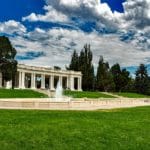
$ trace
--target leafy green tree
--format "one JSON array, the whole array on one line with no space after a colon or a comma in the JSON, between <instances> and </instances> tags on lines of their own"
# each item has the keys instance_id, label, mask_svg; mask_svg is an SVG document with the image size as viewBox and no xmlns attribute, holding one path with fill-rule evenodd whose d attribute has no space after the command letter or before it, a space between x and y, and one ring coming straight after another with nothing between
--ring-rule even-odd
<instances>
[{"instance_id":1,"label":"leafy green tree","mask_svg":"<svg viewBox=\"0 0 150 150\"><path fill-rule=\"evenodd\" d=\"M131 82L132 84L130 75L129 71L125 70L127 69L122 69L121 74L121 84L122 88L121 86L121 91L123 91L127 92L128 90L128 85L130 84L131 87Z\"/></svg>"},{"instance_id":2,"label":"leafy green tree","mask_svg":"<svg viewBox=\"0 0 150 150\"><path fill-rule=\"evenodd\" d=\"M140 64L140 65L137 70L136 73L135 82L135 86L136 92L144 94L147 94L147 91L149 91L149 80L146 66L144 64Z\"/></svg>"},{"instance_id":3,"label":"leafy green tree","mask_svg":"<svg viewBox=\"0 0 150 150\"><path fill-rule=\"evenodd\" d=\"M5 81L9 81L12 80L12 86L14 89L14 85L15 75L17 71L17 60L16 62L15 57L17 52L13 46L12 47L11 43L7 37L3 36L1 36L0 39L0 70L2 73L3 77Z\"/></svg>"},{"instance_id":4,"label":"leafy green tree","mask_svg":"<svg viewBox=\"0 0 150 150\"><path fill-rule=\"evenodd\" d=\"M112 75L110 71L109 70L109 64L108 62L104 62L103 58L101 55L100 58L97 70L96 81L96 86L98 90L103 91L113 91L114 87L114 84Z\"/></svg>"},{"instance_id":5,"label":"leafy green tree","mask_svg":"<svg viewBox=\"0 0 150 150\"><path fill-rule=\"evenodd\" d=\"M118 92L123 91L127 91L127 87L131 79L130 77L130 73L125 69L123 69L121 70L120 66L118 63L114 65L111 67L111 72L113 76L113 78L115 85L115 91Z\"/></svg>"}]
</instances>

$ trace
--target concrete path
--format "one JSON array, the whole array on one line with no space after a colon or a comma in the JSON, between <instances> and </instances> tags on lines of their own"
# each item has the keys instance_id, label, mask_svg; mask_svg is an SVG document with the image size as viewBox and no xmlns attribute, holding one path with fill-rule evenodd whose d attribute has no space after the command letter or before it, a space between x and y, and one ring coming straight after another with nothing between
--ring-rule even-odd
<instances>
[{"instance_id":1,"label":"concrete path","mask_svg":"<svg viewBox=\"0 0 150 150\"><path fill-rule=\"evenodd\" d=\"M141 106L150 106L150 99L145 98L143 99L133 99L123 98L119 99L119 98L112 99L108 98L94 99L72 99L69 101L64 101L66 100L60 101L62 100L57 101L54 99L43 98L41 99L0 99L0 109L30 109L49 110L93 110L104 109L123 108Z\"/></svg>"},{"instance_id":2,"label":"concrete path","mask_svg":"<svg viewBox=\"0 0 150 150\"><path fill-rule=\"evenodd\" d=\"M125 97L121 96L111 93L107 92L101 92L101 93L112 96L118 98L123 98Z\"/></svg>"}]
</instances>

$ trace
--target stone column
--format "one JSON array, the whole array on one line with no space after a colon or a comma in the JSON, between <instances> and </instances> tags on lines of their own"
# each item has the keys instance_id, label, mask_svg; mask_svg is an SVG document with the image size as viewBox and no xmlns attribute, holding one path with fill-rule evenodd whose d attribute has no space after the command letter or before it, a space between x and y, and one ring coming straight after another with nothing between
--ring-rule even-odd
<instances>
[{"instance_id":1,"label":"stone column","mask_svg":"<svg viewBox=\"0 0 150 150\"><path fill-rule=\"evenodd\" d=\"M44 89L45 89L45 75L43 73L41 76L41 88Z\"/></svg>"},{"instance_id":2,"label":"stone column","mask_svg":"<svg viewBox=\"0 0 150 150\"><path fill-rule=\"evenodd\" d=\"M25 89L25 72L22 72L22 77L21 81L22 79L22 84L21 88L24 89Z\"/></svg>"},{"instance_id":3,"label":"stone column","mask_svg":"<svg viewBox=\"0 0 150 150\"><path fill-rule=\"evenodd\" d=\"M31 76L31 88L33 89L37 88L35 86L35 73L32 73Z\"/></svg>"},{"instance_id":4,"label":"stone column","mask_svg":"<svg viewBox=\"0 0 150 150\"><path fill-rule=\"evenodd\" d=\"M2 73L0 71L0 88L2 88Z\"/></svg>"},{"instance_id":5,"label":"stone column","mask_svg":"<svg viewBox=\"0 0 150 150\"><path fill-rule=\"evenodd\" d=\"M66 83L67 81L67 89L69 89L69 78L68 75L66 81L67 79Z\"/></svg>"},{"instance_id":6,"label":"stone column","mask_svg":"<svg viewBox=\"0 0 150 150\"><path fill-rule=\"evenodd\" d=\"M73 91L74 91L74 77L72 76L70 76L70 90Z\"/></svg>"},{"instance_id":7,"label":"stone column","mask_svg":"<svg viewBox=\"0 0 150 150\"><path fill-rule=\"evenodd\" d=\"M19 88L22 88L22 72L19 72Z\"/></svg>"},{"instance_id":8,"label":"stone column","mask_svg":"<svg viewBox=\"0 0 150 150\"><path fill-rule=\"evenodd\" d=\"M50 90L55 90L54 85L54 75L51 75L50 78Z\"/></svg>"},{"instance_id":9,"label":"stone column","mask_svg":"<svg viewBox=\"0 0 150 150\"><path fill-rule=\"evenodd\" d=\"M62 76L59 76L59 78L60 86L63 87L62 82Z\"/></svg>"},{"instance_id":10,"label":"stone column","mask_svg":"<svg viewBox=\"0 0 150 150\"><path fill-rule=\"evenodd\" d=\"M80 76L78 79L78 91L82 91L82 81L80 80L82 80Z\"/></svg>"}]
</instances>

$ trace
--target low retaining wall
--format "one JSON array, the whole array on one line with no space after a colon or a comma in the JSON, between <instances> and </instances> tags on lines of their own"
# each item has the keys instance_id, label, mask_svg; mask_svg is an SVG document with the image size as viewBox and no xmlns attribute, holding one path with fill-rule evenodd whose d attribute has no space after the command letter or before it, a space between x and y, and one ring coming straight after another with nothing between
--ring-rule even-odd
<instances>
[{"instance_id":1,"label":"low retaining wall","mask_svg":"<svg viewBox=\"0 0 150 150\"><path fill-rule=\"evenodd\" d=\"M95 99L97 100L89 99L71 99L71 101L55 101L51 99L0 99L0 109L32 109L51 110L90 110L105 109L120 108L127 107L146 106L150 106L150 99L130 99L125 98L121 99Z\"/></svg>"}]
</instances>

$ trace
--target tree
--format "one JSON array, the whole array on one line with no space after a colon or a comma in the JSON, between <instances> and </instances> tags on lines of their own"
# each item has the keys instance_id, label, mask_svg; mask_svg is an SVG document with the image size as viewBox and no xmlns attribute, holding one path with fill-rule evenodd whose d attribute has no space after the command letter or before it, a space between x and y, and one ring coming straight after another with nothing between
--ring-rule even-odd
<instances>
[{"instance_id":1,"label":"tree","mask_svg":"<svg viewBox=\"0 0 150 150\"><path fill-rule=\"evenodd\" d=\"M148 94L147 93L149 90L149 80L146 66L144 64L140 64L140 65L137 70L136 73L135 82L135 86L136 92L144 94Z\"/></svg>"},{"instance_id":2,"label":"tree","mask_svg":"<svg viewBox=\"0 0 150 150\"><path fill-rule=\"evenodd\" d=\"M0 39L0 70L2 73L3 77L5 81L9 81L12 80L12 88L14 88L14 85L15 75L17 71L17 61L15 60L14 59L16 55L17 52L16 51L11 44L11 43L7 37L3 36L1 36Z\"/></svg>"},{"instance_id":3,"label":"tree","mask_svg":"<svg viewBox=\"0 0 150 150\"><path fill-rule=\"evenodd\" d=\"M85 44L83 49L80 53L79 60L79 68L78 70L82 72L83 77L82 78L82 86L83 90L93 90L94 88L94 83L95 79L94 72L94 67L92 63L93 55L89 45Z\"/></svg>"},{"instance_id":4,"label":"tree","mask_svg":"<svg viewBox=\"0 0 150 150\"><path fill-rule=\"evenodd\" d=\"M69 67L67 68L68 70L81 71L83 76L82 77L82 89L85 90L93 90L94 88L94 83L95 79L94 72L94 67L92 63L93 56L90 48L90 45L86 45L88 44L84 45L84 47L81 51L79 57L76 51L73 52L73 53Z\"/></svg>"},{"instance_id":5,"label":"tree","mask_svg":"<svg viewBox=\"0 0 150 150\"><path fill-rule=\"evenodd\" d=\"M121 84L121 88L120 91L128 92L129 89L127 88L129 88L128 85L131 84L131 79L129 71L125 70L127 69L122 69L121 72L121 80L120 78L121 82L120 80Z\"/></svg>"},{"instance_id":6,"label":"tree","mask_svg":"<svg viewBox=\"0 0 150 150\"><path fill-rule=\"evenodd\" d=\"M61 70L61 67L57 66L54 66L54 70Z\"/></svg>"},{"instance_id":7,"label":"tree","mask_svg":"<svg viewBox=\"0 0 150 150\"><path fill-rule=\"evenodd\" d=\"M71 62L69 66L70 67L66 69L70 70L79 71L79 61L78 52L77 54L76 50L74 50L71 60Z\"/></svg>"},{"instance_id":8,"label":"tree","mask_svg":"<svg viewBox=\"0 0 150 150\"><path fill-rule=\"evenodd\" d=\"M121 71L120 66L118 63L116 64L111 67L111 71L113 78L113 80L115 84L115 90L116 92L120 91L121 87L122 89L121 82Z\"/></svg>"},{"instance_id":9,"label":"tree","mask_svg":"<svg viewBox=\"0 0 150 150\"><path fill-rule=\"evenodd\" d=\"M111 67L111 72L113 76L113 78L115 85L115 91L118 92L123 91L127 91L128 84L132 82L130 82L131 80L130 74L126 69L122 69L121 71L120 65L118 63L114 65Z\"/></svg>"},{"instance_id":10,"label":"tree","mask_svg":"<svg viewBox=\"0 0 150 150\"><path fill-rule=\"evenodd\" d=\"M109 64L108 62L104 62L103 58L101 55L100 58L97 70L96 81L96 86L98 90L103 91L113 91L114 87L114 84L112 75L110 71L109 70Z\"/></svg>"}]
</instances>

